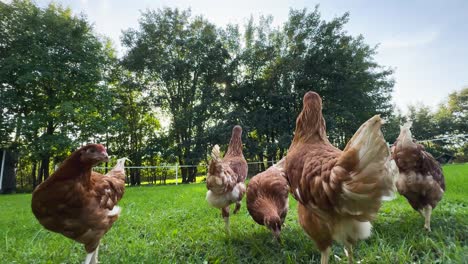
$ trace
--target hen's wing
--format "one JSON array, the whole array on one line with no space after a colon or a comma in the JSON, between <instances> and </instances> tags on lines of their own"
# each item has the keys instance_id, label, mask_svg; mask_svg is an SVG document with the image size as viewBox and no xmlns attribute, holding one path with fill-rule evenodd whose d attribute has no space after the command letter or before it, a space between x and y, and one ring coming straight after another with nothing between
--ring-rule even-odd
<instances>
[{"instance_id":1,"label":"hen's wing","mask_svg":"<svg viewBox=\"0 0 468 264\"><path fill-rule=\"evenodd\" d=\"M101 207L110 210L109 215L111 216L119 213L118 211L118 207L113 211L117 203L122 197L124 193L125 183L125 170L124 165L126 158L118 160L116 166L110 171L106 175L102 175L95 172L93 172L92 177L94 183L95 183L93 187L99 196L98 198L100 202L99 203Z\"/></svg>"},{"instance_id":2,"label":"hen's wing","mask_svg":"<svg viewBox=\"0 0 468 264\"><path fill-rule=\"evenodd\" d=\"M248 170L248 166L246 160L242 157L232 157L225 161L229 164L229 166L234 173L236 178L236 183L244 182L247 176Z\"/></svg>"},{"instance_id":3,"label":"hen's wing","mask_svg":"<svg viewBox=\"0 0 468 264\"><path fill-rule=\"evenodd\" d=\"M110 172L105 175L100 174L96 172L92 172L91 177L91 189L83 199L86 201L86 205L83 209L81 217L74 224L74 226L68 227L74 234L74 239L84 244L87 251L90 252L94 251L99 244L101 237L111 228L113 223L118 219L120 212L120 207L117 206L117 202L121 199L124 193L125 181L125 175L124 168L125 158L118 160L117 164Z\"/></svg>"},{"instance_id":4,"label":"hen's wing","mask_svg":"<svg viewBox=\"0 0 468 264\"><path fill-rule=\"evenodd\" d=\"M424 150L422 150L423 159L422 160L421 171L422 171L424 175L431 175L433 180L439 184L440 188L444 191L445 191L445 181L441 167L437 160L429 153ZM422 147L423 146L419 144L419 146L421 146Z\"/></svg>"},{"instance_id":5,"label":"hen's wing","mask_svg":"<svg viewBox=\"0 0 468 264\"><path fill-rule=\"evenodd\" d=\"M310 209L314 209L318 208L325 211L333 210L333 207L337 205L337 196L340 194L341 182L345 180L348 175L341 175L343 179L334 178L331 182L330 174L340 154L339 150L330 145L324 144L319 144L315 145L307 145L299 146L289 151L286 160L285 172L287 177L291 192L295 199Z\"/></svg>"}]
</instances>

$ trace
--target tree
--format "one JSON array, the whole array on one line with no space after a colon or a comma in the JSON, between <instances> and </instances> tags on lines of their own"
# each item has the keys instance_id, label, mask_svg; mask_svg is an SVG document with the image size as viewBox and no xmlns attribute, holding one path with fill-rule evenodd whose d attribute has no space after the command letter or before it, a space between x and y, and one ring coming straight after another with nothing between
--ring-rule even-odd
<instances>
[{"instance_id":1,"label":"tree","mask_svg":"<svg viewBox=\"0 0 468 264\"><path fill-rule=\"evenodd\" d=\"M447 101L439 106L434 115L434 120L436 124L439 136L451 137L451 139L442 141L439 145L442 145L442 150L439 152L449 153L456 157L456 161L460 162L464 162L468 161L468 87L461 90L450 94L449 95Z\"/></svg>"},{"instance_id":2,"label":"tree","mask_svg":"<svg viewBox=\"0 0 468 264\"><path fill-rule=\"evenodd\" d=\"M387 117L383 126L382 131L386 140L389 144L393 144L396 140L398 137L400 133L400 126L404 124L405 123L407 118L405 117L398 107L396 110L389 115Z\"/></svg>"},{"instance_id":3,"label":"tree","mask_svg":"<svg viewBox=\"0 0 468 264\"><path fill-rule=\"evenodd\" d=\"M262 17L257 25L251 18L245 27L242 44L240 50L236 52L235 67L231 67L231 75L238 75L229 86L229 96L234 106L229 116L236 116L248 127L247 150L247 157L264 160L265 155L268 160L273 160L283 156L291 141L295 125L295 120L302 107L302 98L305 92L312 90L318 92L324 100L324 113L327 123L327 130L330 141L342 148L362 123L375 114L381 114L385 117L390 117L392 108L389 104L393 87L392 71L377 64L374 60L376 49L366 45L362 36L352 37L343 28L349 19L347 14L327 22L322 20L317 7L312 13L305 10L291 10L288 21L280 28L271 28L272 17Z\"/></svg>"},{"instance_id":4,"label":"tree","mask_svg":"<svg viewBox=\"0 0 468 264\"><path fill-rule=\"evenodd\" d=\"M465 88L460 91L449 94L448 98L445 103L440 104L434 112L427 106L422 105L409 107L408 119L413 122L412 129L412 133L416 139L422 141L426 148L433 156L438 157L444 155L455 157L459 161L464 161L468 160L467 150L468 146L467 133L468 135L468 88Z\"/></svg>"},{"instance_id":5,"label":"tree","mask_svg":"<svg viewBox=\"0 0 468 264\"><path fill-rule=\"evenodd\" d=\"M434 115L429 107L422 105L417 106L409 106L408 109L409 110L408 114L408 118L412 121L412 127L411 129L415 139L420 140L428 140L433 138L438 135L437 126L435 120Z\"/></svg>"},{"instance_id":6,"label":"tree","mask_svg":"<svg viewBox=\"0 0 468 264\"><path fill-rule=\"evenodd\" d=\"M125 31L123 38L123 43L129 50L124 59L124 65L129 69L142 75L150 85L150 89L145 92L154 93L155 104L170 113L172 121L169 133L169 138L176 146L176 154L180 165L196 164L206 156L207 140L205 131L210 129L211 124L222 111L221 99L225 77L224 71L225 63L229 56L221 41L215 26L201 17L192 18L189 11L182 11L167 8L157 11L146 11L139 22L140 26L138 30L132 29ZM195 181L196 168L181 167L183 183Z\"/></svg>"},{"instance_id":7,"label":"tree","mask_svg":"<svg viewBox=\"0 0 468 264\"><path fill-rule=\"evenodd\" d=\"M294 82L295 88L301 95L310 90L316 91L322 96L324 103L324 113L327 123L327 130L330 140L339 146L343 147L361 124L373 115L379 113L385 117L391 113L390 99L393 88L392 71L377 64L374 59L376 50L365 43L362 36L352 37L343 29L349 18L348 13L327 22L320 19L320 14L317 7L313 12L309 13L305 10L292 10L286 27L292 58L304 57L295 75Z\"/></svg>"},{"instance_id":8,"label":"tree","mask_svg":"<svg viewBox=\"0 0 468 264\"><path fill-rule=\"evenodd\" d=\"M111 120L108 128L106 134L108 145L115 155L128 157L134 166L141 166L143 162L143 158L149 148L148 143L155 139L160 128L159 120L155 116L151 108L151 99L149 94L145 93L145 84L139 77L119 66L117 66L112 73L113 81L109 83L110 91L113 95L113 99L110 116ZM130 172L130 185L141 185L141 170L133 169Z\"/></svg>"},{"instance_id":9,"label":"tree","mask_svg":"<svg viewBox=\"0 0 468 264\"><path fill-rule=\"evenodd\" d=\"M440 127L439 129L442 134L445 131L450 131L454 134L468 134L468 87L456 92L450 93L446 103L440 105L435 115L435 117Z\"/></svg>"},{"instance_id":10,"label":"tree","mask_svg":"<svg viewBox=\"0 0 468 264\"><path fill-rule=\"evenodd\" d=\"M70 9L65 9L53 3L44 9L39 8L29 1L15 1L10 4L0 4L0 83L2 90L2 123L2 131L13 132L14 137L9 139L10 143L20 144L34 162L33 168L35 172L35 161L40 160L39 182L49 175L51 156L64 156L76 145L89 139L91 135L95 135L103 132L100 123L100 114L105 105L101 104L109 94L102 84L105 66L111 54L109 47L96 37L89 23L82 17L73 16Z\"/></svg>"}]
</instances>

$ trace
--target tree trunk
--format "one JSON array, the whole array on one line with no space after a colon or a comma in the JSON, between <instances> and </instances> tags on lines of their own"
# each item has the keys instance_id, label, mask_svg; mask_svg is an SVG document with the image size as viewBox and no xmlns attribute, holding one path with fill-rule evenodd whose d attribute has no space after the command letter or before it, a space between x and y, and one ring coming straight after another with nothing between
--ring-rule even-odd
<instances>
[{"instance_id":1,"label":"tree trunk","mask_svg":"<svg viewBox=\"0 0 468 264\"><path fill-rule=\"evenodd\" d=\"M39 171L38 179L37 183L39 184L41 183L49 177L49 169L50 161L49 157L46 157L41 160L41 163Z\"/></svg>"},{"instance_id":2,"label":"tree trunk","mask_svg":"<svg viewBox=\"0 0 468 264\"><path fill-rule=\"evenodd\" d=\"M136 184L135 169L130 169L130 184L131 186L135 186Z\"/></svg>"},{"instance_id":3,"label":"tree trunk","mask_svg":"<svg viewBox=\"0 0 468 264\"><path fill-rule=\"evenodd\" d=\"M135 179L136 183L136 185L140 186L141 184L141 169L135 169L136 171Z\"/></svg>"},{"instance_id":4,"label":"tree trunk","mask_svg":"<svg viewBox=\"0 0 468 264\"><path fill-rule=\"evenodd\" d=\"M181 167L182 181L182 183L189 183L188 180L188 169L190 168L186 167Z\"/></svg>"},{"instance_id":5,"label":"tree trunk","mask_svg":"<svg viewBox=\"0 0 468 264\"><path fill-rule=\"evenodd\" d=\"M34 190L37 185L36 176L37 168L37 164L36 162L32 162L32 168L31 172L32 182L33 188Z\"/></svg>"},{"instance_id":6,"label":"tree trunk","mask_svg":"<svg viewBox=\"0 0 468 264\"><path fill-rule=\"evenodd\" d=\"M197 167L192 167L188 168L189 170L189 176L188 180L189 184L191 182L196 182Z\"/></svg>"},{"instance_id":7,"label":"tree trunk","mask_svg":"<svg viewBox=\"0 0 468 264\"><path fill-rule=\"evenodd\" d=\"M15 169L18 161L18 157L14 150L8 150L4 152L4 155L0 155L0 162L3 162L3 169L2 167L3 173L3 177L1 182L0 183L2 186L0 193L6 194L10 193L14 193L16 190L16 171Z\"/></svg>"},{"instance_id":8,"label":"tree trunk","mask_svg":"<svg viewBox=\"0 0 468 264\"><path fill-rule=\"evenodd\" d=\"M105 162L105 170L104 174L107 174L108 170L108 162Z\"/></svg>"}]
</instances>

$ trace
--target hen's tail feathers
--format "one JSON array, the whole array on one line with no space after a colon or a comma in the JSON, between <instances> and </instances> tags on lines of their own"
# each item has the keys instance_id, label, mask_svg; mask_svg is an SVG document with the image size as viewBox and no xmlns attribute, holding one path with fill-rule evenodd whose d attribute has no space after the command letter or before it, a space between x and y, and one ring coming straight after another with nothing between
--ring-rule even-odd
<instances>
[{"instance_id":1,"label":"hen's tail feathers","mask_svg":"<svg viewBox=\"0 0 468 264\"><path fill-rule=\"evenodd\" d=\"M343 182L342 188L341 205L338 209L343 213L354 215L361 221L365 221L372 220L380 207L382 200L392 198L396 190L395 184L398 174L395 163L391 158L390 150L381 132L382 120L378 114L367 121L361 126L348 143L332 172L332 181L345 178L345 174L349 173L351 177Z\"/></svg>"},{"instance_id":2,"label":"hen's tail feathers","mask_svg":"<svg viewBox=\"0 0 468 264\"><path fill-rule=\"evenodd\" d=\"M410 130L412 123L410 120L409 122L407 122L402 126L400 126L400 133L398 137L398 139L402 144L407 145L412 143L413 141L412 134Z\"/></svg>"},{"instance_id":3,"label":"hen's tail feathers","mask_svg":"<svg viewBox=\"0 0 468 264\"><path fill-rule=\"evenodd\" d=\"M212 160L216 161L220 161L220 147L216 144L213 148L211 154L211 156Z\"/></svg>"},{"instance_id":4,"label":"hen's tail feathers","mask_svg":"<svg viewBox=\"0 0 468 264\"><path fill-rule=\"evenodd\" d=\"M131 163L131 160L126 157L124 157L119 159L118 158L116 166L112 169L115 170L123 170L124 172L125 166L125 162L128 161Z\"/></svg>"},{"instance_id":5,"label":"hen's tail feathers","mask_svg":"<svg viewBox=\"0 0 468 264\"><path fill-rule=\"evenodd\" d=\"M124 181L125 181L125 161L131 161L127 158L125 157L117 160L117 163L112 170L108 172L105 176L114 177L116 177Z\"/></svg>"},{"instance_id":6,"label":"hen's tail feathers","mask_svg":"<svg viewBox=\"0 0 468 264\"><path fill-rule=\"evenodd\" d=\"M125 162L127 161L131 163L132 163L131 160L126 157L124 157L117 160L117 166L116 164L115 168L122 169L122 170L125 169Z\"/></svg>"},{"instance_id":7,"label":"hen's tail feathers","mask_svg":"<svg viewBox=\"0 0 468 264\"><path fill-rule=\"evenodd\" d=\"M212 150L211 155L211 160L209 166L208 177L215 175L219 175L222 171L222 161L220 157L220 149L218 145L215 145Z\"/></svg>"},{"instance_id":8,"label":"hen's tail feathers","mask_svg":"<svg viewBox=\"0 0 468 264\"><path fill-rule=\"evenodd\" d=\"M406 122L402 127L401 125L401 129L410 129L412 126L412 121L410 121Z\"/></svg>"},{"instance_id":9,"label":"hen's tail feathers","mask_svg":"<svg viewBox=\"0 0 468 264\"><path fill-rule=\"evenodd\" d=\"M206 179L207 189L213 192L218 194L223 192L225 188L227 178L226 177L223 172L223 168L222 161L220 157L220 149L218 145L215 145L212 150L211 155L211 159L208 170L208 174Z\"/></svg>"}]
</instances>

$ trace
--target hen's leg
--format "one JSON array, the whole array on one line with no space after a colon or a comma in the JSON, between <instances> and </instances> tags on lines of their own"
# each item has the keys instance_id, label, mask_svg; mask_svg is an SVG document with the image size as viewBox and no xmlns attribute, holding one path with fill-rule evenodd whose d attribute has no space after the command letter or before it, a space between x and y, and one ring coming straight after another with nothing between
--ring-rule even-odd
<instances>
[{"instance_id":1,"label":"hen's leg","mask_svg":"<svg viewBox=\"0 0 468 264\"><path fill-rule=\"evenodd\" d=\"M223 208L222 209L222 215L225 222L225 229L227 234L229 235L230 233L229 214L230 216L229 210L230 212L230 207L228 206Z\"/></svg>"},{"instance_id":2,"label":"hen's leg","mask_svg":"<svg viewBox=\"0 0 468 264\"><path fill-rule=\"evenodd\" d=\"M96 261L91 264L97 264L98 262L98 256L99 244L95 251L94 261Z\"/></svg>"},{"instance_id":3,"label":"hen's leg","mask_svg":"<svg viewBox=\"0 0 468 264\"><path fill-rule=\"evenodd\" d=\"M321 251L321 262L319 263L324 264L328 264L329 257L331 249L332 248L328 247L323 251Z\"/></svg>"},{"instance_id":4,"label":"hen's leg","mask_svg":"<svg viewBox=\"0 0 468 264\"><path fill-rule=\"evenodd\" d=\"M92 252L87 254L84 264L96 264L98 263L97 259L98 255L98 252L99 246Z\"/></svg>"},{"instance_id":5,"label":"hen's leg","mask_svg":"<svg viewBox=\"0 0 468 264\"><path fill-rule=\"evenodd\" d=\"M348 259L348 263L351 264L353 263L353 249L352 244L348 243L345 243L344 252L345 250L345 255L346 255Z\"/></svg>"},{"instance_id":6,"label":"hen's leg","mask_svg":"<svg viewBox=\"0 0 468 264\"><path fill-rule=\"evenodd\" d=\"M425 228L429 231L431 231L430 225L430 221L432 210L432 209L431 205L428 205L422 209L422 213L425 219L425 221L424 228Z\"/></svg>"},{"instance_id":7,"label":"hen's leg","mask_svg":"<svg viewBox=\"0 0 468 264\"><path fill-rule=\"evenodd\" d=\"M237 201L236 204L235 209L233 213L235 214L240 210L241 206L241 202L239 201Z\"/></svg>"}]
</instances>

